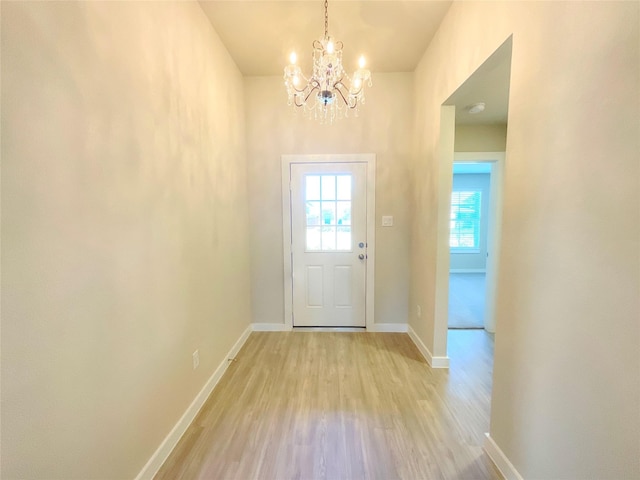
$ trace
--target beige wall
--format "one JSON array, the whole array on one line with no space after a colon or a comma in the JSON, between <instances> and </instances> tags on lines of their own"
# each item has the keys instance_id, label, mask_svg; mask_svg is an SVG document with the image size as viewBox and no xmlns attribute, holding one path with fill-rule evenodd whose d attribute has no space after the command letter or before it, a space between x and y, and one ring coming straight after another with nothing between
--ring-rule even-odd
<instances>
[{"instance_id":1,"label":"beige wall","mask_svg":"<svg viewBox=\"0 0 640 480\"><path fill-rule=\"evenodd\" d=\"M514 34L506 158L502 246L498 288L495 362L490 435L524 478L639 478L640 378L639 321L640 262L639 107L639 4L635 2L455 2L416 71L417 149L412 166L413 190L412 265L411 304L433 305L436 290L434 269L437 263L436 216L440 198L447 199L439 189L439 173L452 168L449 157L443 162L439 150L440 106L510 34ZM413 316L410 323L427 345L437 351L433 309L424 308L421 320Z\"/></svg>"},{"instance_id":2,"label":"beige wall","mask_svg":"<svg viewBox=\"0 0 640 480\"><path fill-rule=\"evenodd\" d=\"M456 125L455 132L455 152L504 152L506 147L507 125Z\"/></svg>"},{"instance_id":3,"label":"beige wall","mask_svg":"<svg viewBox=\"0 0 640 480\"><path fill-rule=\"evenodd\" d=\"M303 116L302 112L295 113L287 106L285 89L281 77L254 77L245 79L247 131L248 179L250 195L252 308L255 322L284 323L284 318L281 167L281 154L312 154L375 153L377 158L376 194L375 323L406 323L408 314L409 230L408 192L408 161L411 149L412 119L412 74L376 74L359 117L342 119L332 126L320 124ZM380 227L381 215L394 215L394 227Z\"/></svg>"},{"instance_id":4,"label":"beige wall","mask_svg":"<svg viewBox=\"0 0 640 480\"><path fill-rule=\"evenodd\" d=\"M2 478L126 479L135 477L249 324L249 277L243 89L242 78L198 5L190 2L2 2ZM191 354L200 351L200 367L193 372Z\"/></svg>"}]
</instances>

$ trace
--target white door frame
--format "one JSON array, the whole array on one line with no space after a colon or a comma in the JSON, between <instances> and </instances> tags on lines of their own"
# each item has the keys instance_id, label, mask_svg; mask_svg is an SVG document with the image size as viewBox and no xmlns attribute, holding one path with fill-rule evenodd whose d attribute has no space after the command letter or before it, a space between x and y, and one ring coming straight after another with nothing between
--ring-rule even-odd
<instances>
[{"instance_id":1,"label":"white door frame","mask_svg":"<svg viewBox=\"0 0 640 480\"><path fill-rule=\"evenodd\" d=\"M505 158L505 152L454 152L454 163L491 163L489 217L489 222L487 230L487 247L486 276L485 316L484 327L489 333L495 333L495 309L498 268L498 261L500 246L502 220L502 205L503 173Z\"/></svg>"},{"instance_id":2,"label":"white door frame","mask_svg":"<svg viewBox=\"0 0 640 480\"><path fill-rule=\"evenodd\" d=\"M291 203L290 176L291 164L300 163L367 163L366 193L367 249L367 257L365 320L366 330L373 330L374 322L374 285L375 253L375 184L376 158L375 154L324 154L320 155L281 155L282 177L282 207L283 229L284 281L284 315L285 330L293 330L293 278L291 241L292 237L291 224Z\"/></svg>"}]
</instances>

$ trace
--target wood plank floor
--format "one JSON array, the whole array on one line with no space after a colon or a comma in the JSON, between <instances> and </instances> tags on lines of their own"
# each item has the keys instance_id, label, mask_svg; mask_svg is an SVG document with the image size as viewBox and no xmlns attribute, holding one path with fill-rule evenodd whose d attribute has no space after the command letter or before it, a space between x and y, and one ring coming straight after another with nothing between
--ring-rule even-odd
<instances>
[{"instance_id":1,"label":"wood plank floor","mask_svg":"<svg viewBox=\"0 0 640 480\"><path fill-rule=\"evenodd\" d=\"M483 330L454 330L449 333L451 370L431 370L406 334L327 332L253 332L197 417L157 475L155 479L278 479L498 479L502 478L481 447L488 425L493 349L493 339Z\"/></svg>"}]
</instances>

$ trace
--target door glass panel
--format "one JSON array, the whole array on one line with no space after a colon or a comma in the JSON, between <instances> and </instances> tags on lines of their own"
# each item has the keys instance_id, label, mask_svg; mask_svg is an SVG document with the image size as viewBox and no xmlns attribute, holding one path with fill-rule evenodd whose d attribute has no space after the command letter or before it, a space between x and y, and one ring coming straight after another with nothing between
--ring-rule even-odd
<instances>
[{"instance_id":1,"label":"door glass panel","mask_svg":"<svg viewBox=\"0 0 640 480\"><path fill-rule=\"evenodd\" d=\"M305 194L306 200L320 200L320 175L306 175L306 185Z\"/></svg>"},{"instance_id":2,"label":"door glass panel","mask_svg":"<svg viewBox=\"0 0 640 480\"><path fill-rule=\"evenodd\" d=\"M322 225L336 225L336 202L328 202L324 201L326 202L322 202Z\"/></svg>"},{"instance_id":3,"label":"door glass panel","mask_svg":"<svg viewBox=\"0 0 640 480\"><path fill-rule=\"evenodd\" d=\"M337 227L337 250L351 250L351 227L346 227L340 226L342 227Z\"/></svg>"},{"instance_id":4,"label":"door glass panel","mask_svg":"<svg viewBox=\"0 0 640 480\"><path fill-rule=\"evenodd\" d=\"M330 226L322 226L322 251L336 251L336 227Z\"/></svg>"},{"instance_id":5,"label":"door glass panel","mask_svg":"<svg viewBox=\"0 0 640 480\"><path fill-rule=\"evenodd\" d=\"M322 200L336 200L336 175L321 175Z\"/></svg>"},{"instance_id":6,"label":"door glass panel","mask_svg":"<svg viewBox=\"0 0 640 480\"><path fill-rule=\"evenodd\" d=\"M306 201L306 226L318 225L322 224L321 223L320 208L321 202L319 201Z\"/></svg>"},{"instance_id":7,"label":"door glass panel","mask_svg":"<svg viewBox=\"0 0 640 480\"><path fill-rule=\"evenodd\" d=\"M352 179L351 175L341 175L337 177L337 200L351 200L351 187Z\"/></svg>"},{"instance_id":8,"label":"door glass panel","mask_svg":"<svg viewBox=\"0 0 640 480\"><path fill-rule=\"evenodd\" d=\"M308 251L321 251L321 227L307 227L306 238L306 245Z\"/></svg>"},{"instance_id":9,"label":"door glass panel","mask_svg":"<svg viewBox=\"0 0 640 480\"><path fill-rule=\"evenodd\" d=\"M351 201L338 201L337 204L337 225L351 225Z\"/></svg>"},{"instance_id":10,"label":"door glass panel","mask_svg":"<svg viewBox=\"0 0 640 480\"><path fill-rule=\"evenodd\" d=\"M352 251L351 232L351 214L352 208L351 195L352 177L349 173L345 175L305 175L305 203L306 221L305 225L307 234L306 240L306 251Z\"/></svg>"}]
</instances>

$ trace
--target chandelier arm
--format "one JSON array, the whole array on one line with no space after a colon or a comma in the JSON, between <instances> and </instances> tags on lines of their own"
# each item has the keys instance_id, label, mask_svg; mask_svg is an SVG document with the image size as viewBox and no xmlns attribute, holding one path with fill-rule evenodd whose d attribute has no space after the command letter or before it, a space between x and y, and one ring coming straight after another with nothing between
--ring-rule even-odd
<instances>
[{"instance_id":1,"label":"chandelier arm","mask_svg":"<svg viewBox=\"0 0 640 480\"><path fill-rule=\"evenodd\" d=\"M293 84L293 89L298 93L304 93L307 88L308 88L310 84L309 84L307 80L307 83L303 88L299 89L294 85Z\"/></svg>"},{"instance_id":2,"label":"chandelier arm","mask_svg":"<svg viewBox=\"0 0 640 480\"><path fill-rule=\"evenodd\" d=\"M295 92L300 93L304 93L310 86L311 85L317 85L317 81L313 80L314 81L311 81L304 76L304 74L299 75L304 79L305 83L303 87L299 89L294 85L296 84L291 83L291 86Z\"/></svg>"},{"instance_id":3,"label":"chandelier arm","mask_svg":"<svg viewBox=\"0 0 640 480\"><path fill-rule=\"evenodd\" d=\"M363 82L358 90L353 92L352 95L356 96L360 94L363 91L364 87L364 82Z\"/></svg>"},{"instance_id":4,"label":"chandelier arm","mask_svg":"<svg viewBox=\"0 0 640 480\"><path fill-rule=\"evenodd\" d=\"M353 97L355 101L352 106L351 103L347 100L345 96L339 87L340 86L341 86L346 89L346 86L339 81L334 84L334 89L337 93L338 92L345 104L348 108L352 109L356 108L357 104L357 97Z\"/></svg>"},{"instance_id":5,"label":"chandelier arm","mask_svg":"<svg viewBox=\"0 0 640 480\"><path fill-rule=\"evenodd\" d=\"M299 98L295 97L295 104L297 107L301 107L305 106L306 103L309 98L313 92L319 89L319 87L316 83L306 96L302 102L303 103L298 104L298 99Z\"/></svg>"},{"instance_id":6,"label":"chandelier arm","mask_svg":"<svg viewBox=\"0 0 640 480\"><path fill-rule=\"evenodd\" d=\"M346 85L342 82L343 78L339 79L334 85L334 87L341 95L344 101L345 97L344 96L338 87L341 87L347 90L349 90ZM354 97L356 101L353 107L349 107L354 109L357 104L357 97L362 91L365 85L361 85L360 89L358 91L351 94L348 96ZM349 105L349 103L345 100L345 104Z\"/></svg>"},{"instance_id":7,"label":"chandelier arm","mask_svg":"<svg viewBox=\"0 0 640 480\"><path fill-rule=\"evenodd\" d=\"M364 81L362 81L362 82L359 89L358 90L351 93L352 96L357 97L364 89ZM344 77L343 77L337 81L334 86L335 87L340 86L344 88L349 90L345 84L342 81ZM353 86L353 81L352 84Z\"/></svg>"},{"instance_id":8,"label":"chandelier arm","mask_svg":"<svg viewBox=\"0 0 640 480\"><path fill-rule=\"evenodd\" d=\"M333 87L336 89L338 89L338 87L341 87L347 89L346 85L342 82L342 81L344 77L342 77L334 83Z\"/></svg>"}]
</instances>

